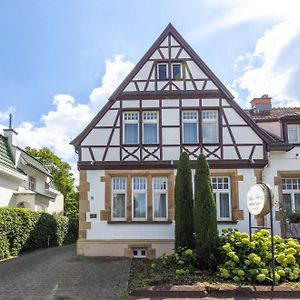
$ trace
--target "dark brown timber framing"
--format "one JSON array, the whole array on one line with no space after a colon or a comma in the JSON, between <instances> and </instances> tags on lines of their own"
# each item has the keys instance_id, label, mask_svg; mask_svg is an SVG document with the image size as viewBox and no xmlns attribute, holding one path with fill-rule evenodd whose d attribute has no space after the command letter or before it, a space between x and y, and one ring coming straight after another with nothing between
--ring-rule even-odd
<instances>
[{"instance_id":1,"label":"dark brown timber framing","mask_svg":"<svg viewBox=\"0 0 300 300\"><path fill-rule=\"evenodd\" d=\"M118 162L111 162L96 162L92 164L89 162L78 162L78 166L79 170L128 170L153 169L176 169L179 161L156 161L130 162L126 161ZM254 160L254 162L250 162L249 160L209 160L209 166L214 169L225 168L231 169L236 168L262 168L266 166L269 161L262 159L260 160ZM195 169L196 161L191 161L191 167Z\"/></svg>"},{"instance_id":2,"label":"dark brown timber framing","mask_svg":"<svg viewBox=\"0 0 300 300\"><path fill-rule=\"evenodd\" d=\"M133 69L130 73L111 96L106 104L82 132L73 140L71 142L78 151L81 143L101 119L117 100L133 100L146 100L148 99L153 100L157 99L161 101L163 99L182 99L184 102L184 98L190 99L195 98L225 98L228 102L242 118L266 144L264 148L267 149L266 145L274 142L274 140L253 121L239 106L233 99L232 95L229 91L189 45L170 23L163 32ZM166 37L170 38L170 34L175 39L210 80L214 83L218 90L211 90L183 91L175 90L148 92L150 91L124 92L123 90L140 70L146 61L149 60L152 55ZM122 107L118 108L120 114L122 111ZM161 147L160 149L160 155L161 157Z\"/></svg>"}]
</instances>

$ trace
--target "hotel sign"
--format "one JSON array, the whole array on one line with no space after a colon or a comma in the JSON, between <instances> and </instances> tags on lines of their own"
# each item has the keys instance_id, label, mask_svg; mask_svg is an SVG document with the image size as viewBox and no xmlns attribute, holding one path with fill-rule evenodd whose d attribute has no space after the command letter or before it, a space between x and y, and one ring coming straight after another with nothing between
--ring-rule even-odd
<instances>
[{"instance_id":1,"label":"hotel sign","mask_svg":"<svg viewBox=\"0 0 300 300\"><path fill-rule=\"evenodd\" d=\"M266 184L254 184L249 190L247 194L247 206L250 213L255 216L263 216L269 213L270 210L273 206L274 195L272 190L270 186Z\"/></svg>"}]
</instances>

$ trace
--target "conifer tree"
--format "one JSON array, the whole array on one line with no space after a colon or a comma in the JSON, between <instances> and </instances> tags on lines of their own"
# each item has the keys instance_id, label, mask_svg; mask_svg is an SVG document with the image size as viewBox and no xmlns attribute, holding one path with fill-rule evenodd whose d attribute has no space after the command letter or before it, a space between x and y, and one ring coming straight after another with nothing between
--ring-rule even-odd
<instances>
[{"instance_id":1,"label":"conifer tree","mask_svg":"<svg viewBox=\"0 0 300 300\"><path fill-rule=\"evenodd\" d=\"M195 235L195 251L197 256L197 260L199 268L205 270L214 269L215 257L217 247L218 235L216 213L216 206L211 184L209 167L206 158L204 154L200 154L196 163L194 196L195 198L194 217Z\"/></svg>"},{"instance_id":2,"label":"conifer tree","mask_svg":"<svg viewBox=\"0 0 300 300\"><path fill-rule=\"evenodd\" d=\"M193 238L194 229L193 216L193 202L192 179L191 170L189 158L187 153L183 152L180 157L178 165L175 183L175 248L177 249L181 247L193 248L194 243Z\"/></svg>"}]
</instances>

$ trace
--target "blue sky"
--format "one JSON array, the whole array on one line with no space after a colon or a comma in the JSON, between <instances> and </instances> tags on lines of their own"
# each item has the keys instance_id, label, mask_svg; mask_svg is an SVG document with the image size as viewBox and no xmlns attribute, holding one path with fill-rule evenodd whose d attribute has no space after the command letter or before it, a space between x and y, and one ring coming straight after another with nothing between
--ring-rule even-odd
<instances>
[{"instance_id":1,"label":"blue sky","mask_svg":"<svg viewBox=\"0 0 300 300\"><path fill-rule=\"evenodd\" d=\"M0 127L6 127L8 123L7 118L10 111L14 112L14 126L19 133L19 141L22 146L29 145L36 147L48 146L62 158L74 163L75 159L73 148L65 145L76 136L101 107L120 81L125 77L167 25L170 21L180 33L220 79L235 94L237 103L246 108L251 98L266 93L273 97L274 105L300 106L300 21L298 15L300 8L300 2L296 0L251 1L241 0L204 0L186 1L168 0L142 1L130 0L126 1L74 0L0 0Z\"/></svg>"}]
</instances>

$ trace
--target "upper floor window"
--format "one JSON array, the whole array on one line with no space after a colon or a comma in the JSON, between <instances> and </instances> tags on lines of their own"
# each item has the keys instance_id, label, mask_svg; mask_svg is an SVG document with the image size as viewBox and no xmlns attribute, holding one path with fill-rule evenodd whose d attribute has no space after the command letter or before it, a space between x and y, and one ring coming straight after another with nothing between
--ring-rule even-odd
<instances>
[{"instance_id":1,"label":"upper floor window","mask_svg":"<svg viewBox=\"0 0 300 300\"><path fill-rule=\"evenodd\" d=\"M230 190L229 177L212 177L211 179L214 196L215 196L217 213L217 219L221 221L224 220L231 220L231 207L230 194Z\"/></svg>"},{"instance_id":2,"label":"upper floor window","mask_svg":"<svg viewBox=\"0 0 300 300\"><path fill-rule=\"evenodd\" d=\"M124 128L124 144L138 144L138 135L139 131L138 127L139 123L139 116L138 112L127 112L123 114Z\"/></svg>"},{"instance_id":3,"label":"upper floor window","mask_svg":"<svg viewBox=\"0 0 300 300\"><path fill-rule=\"evenodd\" d=\"M156 112L143 112L143 143L146 144L157 144L158 142L158 113Z\"/></svg>"},{"instance_id":4,"label":"upper floor window","mask_svg":"<svg viewBox=\"0 0 300 300\"><path fill-rule=\"evenodd\" d=\"M183 126L183 142L186 143L197 143L198 141L198 112L196 111L184 111L182 116Z\"/></svg>"},{"instance_id":5,"label":"upper floor window","mask_svg":"<svg viewBox=\"0 0 300 300\"><path fill-rule=\"evenodd\" d=\"M29 177L29 179L28 186L29 190L35 191L36 185L36 179L33 177Z\"/></svg>"},{"instance_id":6,"label":"upper floor window","mask_svg":"<svg viewBox=\"0 0 300 300\"><path fill-rule=\"evenodd\" d=\"M173 63L172 66L172 78L173 80L177 80L182 79L182 64L180 63Z\"/></svg>"},{"instance_id":7,"label":"upper floor window","mask_svg":"<svg viewBox=\"0 0 300 300\"><path fill-rule=\"evenodd\" d=\"M158 64L158 73L157 75L158 79L162 80L166 80L168 77L167 64L165 63L162 63Z\"/></svg>"},{"instance_id":8,"label":"upper floor window","mask_svg":"<svg viewBox=\"0 0 300 300\"><path fill-rule=\"evenodd\" d=\"M202 131L203 143L217 143L218 141L218 115L217 111L208 111L208 110L202 112Z\"/></svg>"},{"instance_id":9,"label":"upper floor window","mask_svg":"<svg viewBox=\"0 0 300 300\"><path fill-rule=\"evenodd\" d=\"M167 206L168 208L167 201L167 178L165 177L154 177L153 180L153 219L156 220L167 220Z\"/></svg>"},{"instance_id":10,"label":"upper floor window","mask_svg":"<svg viewBox=\"0 0 300 300\"><path fill-rule=\"evenodd\" d=\"M147 218L147 185L146 178L144 177L133 177L132 180L132 193L133 203L132 207L133 211L133 220L146 220Z\"/></svg>"},{"instance_id":11,"label":"upper floor window","mask_svg":"<svg viewBox=\"0 0 300 300\"><path fill-rule=\"evenodd\" d=\"M294 212L300 212L300 178L284 178L286 179L282 179L282 183L283 201L283 207L288 215Z\"/></svg>"},{"instance_id":12,"label":"upper floor window","mask_svg":"<svg viewBox=\"0 0 300 300\"><path fill-rule=\"evenodd\" d=\"M289 124L287 125L288 137L288 142L291 143L300 143L300 124Z\"/></svg>"},{"instance_id":13,"label":"upper floor window","mask_svg":"<svg viewBox=\"0 0 300 300\"><path fill-rule=\"evenodd\" d=\"M126 218L126 178L124 177L116 177L112 178L112 219L115 220L125 220Z\"/></svg>"}]
</instances>

